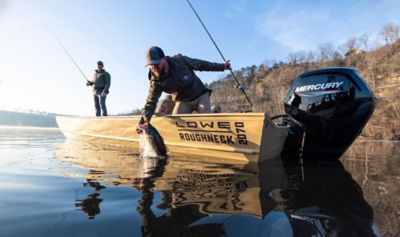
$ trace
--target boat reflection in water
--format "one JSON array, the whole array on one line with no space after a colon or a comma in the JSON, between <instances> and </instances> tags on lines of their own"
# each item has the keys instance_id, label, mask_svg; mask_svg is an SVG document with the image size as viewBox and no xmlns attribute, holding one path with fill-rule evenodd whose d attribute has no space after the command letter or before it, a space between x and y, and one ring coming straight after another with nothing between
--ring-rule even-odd
<instances>
[{"instance_id":1,"label":"boat reflection in water","mask_svg":"<svg viewBox=\"0 0 400 237\"><path fill-rule=\"evenodd\" d=\"M277 236L375 236L373 225L373 210L364 198L362 190L339 161L325 162L312 162L311 160L301 165L298 158L289 156L268 160L258 164L228 163L226 159L222 161L216 159L211 162L196 162L196 157L173 156L166 159L141 158L136 154L122 151L107 150L86 144L73 143L68 141L60 147L56 154L59 159L73 165L71 169L61 171L66 175L86 179L86 186L93 187L94 192L82 200L76 200L76 207L87 213L88 219L100 214L100 206L102 199L99 193L110 185L120 187L133 187L141 193L137 201L136 210L142 220L141 232L143 236Z\"/></svg>"}]
</instances>

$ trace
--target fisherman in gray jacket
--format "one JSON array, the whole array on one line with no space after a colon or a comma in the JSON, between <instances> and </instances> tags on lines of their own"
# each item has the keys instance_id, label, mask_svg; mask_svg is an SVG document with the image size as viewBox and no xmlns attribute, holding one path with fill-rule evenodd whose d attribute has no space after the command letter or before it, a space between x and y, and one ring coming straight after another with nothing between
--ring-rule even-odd
<instances>
[{"instance_id":1,"label":"fisherman in gray jacket","mask_svg":"<svg viewBox=\"0 0 400 237\"><path fill-rule=\"evenodd\" d=\"M86 85L88 86L92 86L93 88L94 101L95 105L96 112L96 116L100 116L102 113L102 116L107 116L106 100L107 94L108 96L111 81L111 77L109 73L108 72L104 70L104 65L102 61L98 61L97 64L97 68L94 73L92 81L87 81Z\"/></svg>"},{"instance_id":2,"label":"fisherman in gray jacket","mask_svg":"<svg viewBox=\"0 0 400 237\"><path fill-rule=\"evenodd\" d=\"M152 46L147 51L145 56L146 60L146 66L150 66L148 74L148 78L150 82L150 86L148 96L144 107L142 110L142 118L139 122L136 132L141 133L142 129L147 127L155 110L158 101L163 91L164 92L172 95L176 103L173 110L172 114L178 114L191 113L196 110L199 113L210 113L211 109L210 96L211 90L209 90L197 76L193 71L222 71L232 69L228 59L225 63L214 63L192 58L179 54L171 57L165 56L163 50L157 46Z\"/></svg>"}]
</instances>

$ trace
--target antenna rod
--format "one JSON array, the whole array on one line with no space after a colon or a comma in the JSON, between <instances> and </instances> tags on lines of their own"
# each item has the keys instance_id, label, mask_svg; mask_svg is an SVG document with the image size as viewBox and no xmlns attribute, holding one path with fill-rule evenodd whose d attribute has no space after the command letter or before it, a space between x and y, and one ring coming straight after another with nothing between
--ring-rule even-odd
<instances>
[{"instance_id":1,"label":"antenna rod","mask_svg":"<svg viewBox=\"0 0 400 237\"><path fill-rule=\"evenodd\" d=\"M50 28L48 28L50 32L53 36L63 49L73 63L80 72L83 77L88 81L89 81L88 79L83 72L79 66L68 51L61 42L55 34Z\"/></svg>"},{"instance_id":2,"label":"antenna rod","mask_svg":"<svg viewBox=\"0 0 400 237\"><path fill-rule=\"evenodd\" d=\"M198 14L192 5L189 0L186 0L189 5L197 17L203 27L214 45L219 53L223 60L226 61L226 60L221 51L217 45L213 38L209 32ZM240 90L245 96L251 107L253 105L246 93L244 89L244 88L236 77L231 68L230 70L231 74L236 82Z\"/></svg>"}]
</instances>

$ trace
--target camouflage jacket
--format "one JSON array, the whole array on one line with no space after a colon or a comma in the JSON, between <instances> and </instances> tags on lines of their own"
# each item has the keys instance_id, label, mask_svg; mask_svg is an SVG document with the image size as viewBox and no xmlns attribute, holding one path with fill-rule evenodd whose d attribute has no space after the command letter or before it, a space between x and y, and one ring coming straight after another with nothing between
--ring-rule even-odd
<instances>
[{"instance_id":1,"label":"camouflage jacket","mask_svg":"<svg viewBox=\"0 0 400 237\"><path fill-rule=\"evenodd\" d=\"M224 71L224 63L216 63L190 58L179 54L168 58L169 69L169 73L158 78L153 75L149 69L148 76L150 83L149 93L144 107L142 111L142 117L144 121L150 121L156 107L159 98L163 92L173 95L175 101L184 101L186 102L194 100L204 93L209 91L193 71Z\"/></svg>"}]
</instances>

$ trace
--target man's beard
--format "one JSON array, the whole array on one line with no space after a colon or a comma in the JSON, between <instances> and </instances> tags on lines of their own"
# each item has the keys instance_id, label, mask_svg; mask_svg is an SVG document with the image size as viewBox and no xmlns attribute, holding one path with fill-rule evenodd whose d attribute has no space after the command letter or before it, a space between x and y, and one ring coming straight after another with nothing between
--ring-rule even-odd
<instances>
[{"instance_id":1,"label":"man's beard","mask_svg":"<svg viewBox=\"0 0 400 237\"><path fill-rule=\"evenodd\" d=\"M153 75L158 78L162 75L162 73L161 69L156 69L152 71Z\"/></svg>"}]
</instances>

